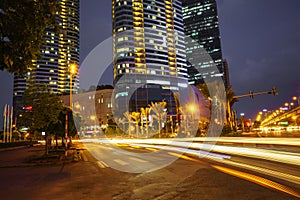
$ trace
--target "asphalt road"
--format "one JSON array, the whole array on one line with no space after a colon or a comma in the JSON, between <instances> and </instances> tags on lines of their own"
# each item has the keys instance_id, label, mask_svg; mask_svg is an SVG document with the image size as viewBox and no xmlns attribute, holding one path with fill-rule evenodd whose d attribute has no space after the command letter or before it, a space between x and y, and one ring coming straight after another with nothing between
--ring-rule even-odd
<instances>
[{"instance_id":1,"label":"asphalt road","mask_svg":"<svg viewBox=\"0 0 300 200\"><path fill-rule=\"evenodd\" d=\"M119 200L152 199L205 199L209 200L220 199L240 199L276 199L274 200L299 199L294 196L262 184L254 183L253 180L269 180L269 183L276 185L275 183L291 192L299 192L299 187L292 184L287 181L256 173L242 169L236 168L223 164L214 163L204 159L196 159L188 157L183 157L173 160L167 165L163 162L164 168L159 165L163 160L169 159L170 154L166 151L158 155L152 153L156 150L150 149L144 149L136 147L118 146L111 144L100 145L96 144L92 144L89 148L91 152L82 149L81 160L67 164L59 164L51 166L37 166L25 165L24 160L30 156L39 154L43 151L42 147L35 147L27 148L11 151L0 152L0 195L1 199L28 199L32 200L39 199L98 199L102 200L111 199ZM125 171L131 171L145 170L150 172L140 173L130 173ZM148 170L154 167L162 167L156 170ZM114 168L119 165L119 170ZM170 156L176 157L176 153Z\"/></svg>"}]
</instances>

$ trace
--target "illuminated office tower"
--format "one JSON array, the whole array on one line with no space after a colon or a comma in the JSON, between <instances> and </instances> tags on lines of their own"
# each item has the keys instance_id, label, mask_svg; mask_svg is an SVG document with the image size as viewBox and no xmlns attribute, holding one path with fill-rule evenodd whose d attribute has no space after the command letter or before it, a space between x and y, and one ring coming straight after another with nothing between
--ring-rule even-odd
<instances>
[{"instance_id":1,"label":"illuminated office tower","mask_svg":"<svg viewBox=\"0 0 300 200\"><path fill-rule=\"evenodd\" d=\"M142 101L136 100L136 108L131 111L138 110L141 106L146 106L154 99L158 98L159 94L155 97L150 96L151 88L157 87L151 91L158 90L162 93L167 93L171 91L177 91L182 87L187 87L187 74L182 13L181 0L112 0L112 7L113 30L114 78L114 82L120 90L116 97L129 95L127 89L137 84L143 84L145 85L134 93L139 98L146 98ZM144 102L139 105L138 102ZM122 92L122 84L124 87Z\"/></svg>"},{"instance_id":2,"label":"illuminated office tower","mask_svg":"<svg viewBox=\"0 0 300 200\"><path fill-rule=\"evenodd\" d=\"M13 98L14 106L16 106L21 99L24 92L29 83L40 83L45 84L53 90L53 92L61 94L70 93L70 75L69 68L71 64L79 65L79 0L58 0L60 6L60 10L57 14L57 17L59 29L58 33L51 29L47 29L45 37L45 43L42 47L40 52L41 58L38 60L34 60L32 65L27 73L24 77L14 76L14 89ZM73 92L77 92L79 85L78 77L74 75L72 80Z\"/></svg>"},{"instance_id":3,"label":"illuminated office tower","mask_svg":"<svg viewBox=\"0 0 300 200\"><path fill-rule=\"evenodd\" d=\"M222 54L221 47L219 26L216 0L182 0L184 28L185 34L187 38L192 38L191 40L187 39L186 42L186 54L188 62L188 76L190 84L196 84L203 83L203 79L207 78L222 77L225 83L225 87L227 85L226 80L224 77L224 72ZM207 59L207 53L210 55L211 59ZM205 51L201 52L202 47Z\"/></svg>"}]
</instances>

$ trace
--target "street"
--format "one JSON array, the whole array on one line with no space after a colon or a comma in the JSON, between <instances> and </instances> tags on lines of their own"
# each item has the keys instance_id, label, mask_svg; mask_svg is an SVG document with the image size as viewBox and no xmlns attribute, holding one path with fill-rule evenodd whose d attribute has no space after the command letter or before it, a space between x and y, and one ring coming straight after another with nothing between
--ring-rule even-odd
<instances>
[{"instance_id":1,"label":"street","mask_svg":"<svg viewBox=\"0 0 300 200\"><path fill-rule=\"evenodd\" d=\"M241 171L240 169L230 167L214 163L205 159L182 158L176 160L169 165L160 169L146 173L129 173L116 170L110 167L107 161L107 157L111 156L106 149L116 148L111 144L104 148L97 148L101 151L105 161L95 159L89 151L85 150L81 151L81 159L67 164L63 164L39 166L26 165L20 158L19 155L23 155L30 156L42 151L44 147L32 147L9 151L0 152L1 169L0 174L0 195L6 199L105 199L113 199L117 200L126 199L217 199L294 199L299 199L294 196L269 187L263 186L222 172L227 169ZM285 187L299 195L299 185L292 184L272 177L273 182L279 183L281 187ZM126 163L117 157L118 152L113 150L115 157L110 160L122 166L126 166ZM145 153L145 149L126 147L122 147L128 152L141 152ZM131 161L142 163L142 166L146 166L146 162L139 157ZM261 177L261 174L256 173L254 176ZM264 176L265 179L271 179L271 177ZM243 170L245 174L251 172Z\"/></svg>"}]
</instances>

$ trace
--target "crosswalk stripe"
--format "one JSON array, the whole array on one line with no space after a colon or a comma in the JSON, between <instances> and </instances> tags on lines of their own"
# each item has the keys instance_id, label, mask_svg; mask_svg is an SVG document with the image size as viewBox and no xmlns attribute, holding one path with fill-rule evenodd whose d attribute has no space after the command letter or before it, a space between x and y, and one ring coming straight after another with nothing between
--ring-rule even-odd
<instances>
[{"instance_id":1,"label":"crosswalk stripe","mask_svg":"<svg viewBox=\"0 0 300 200\"><path fill-rule=\"evenodd\" d=\"M128 163L118 159L115 159L114 161L119 164L122 165L128 165Z\"/></svg>"},{"instance_id":2,"label":"crosswalk stripe","mask_svg":"<svg viewBox=\"0 0 300 200\"><path fill-rule=\"evenodd\" d=\"M135 157L130 157L130 159L136 161L144 163L145 163L149 162Z\"/></svg>"},{"instance_id":3,"label":"crosswalk stripe","mask_svg":"<svg viewBox=\"0 0 300 200\"><path fill-rule=\"evenodd\" d=\"M106 166L104 166L104 164L102 162L98 161L96 162L99 167L102 168L106 168Z\"/></svg>"},{"instance_id":4,"label":"crosswalk stripe","mask_svg":"<svg viewBox=\"0 0 300 200\"><path fill-rule=\"evenodd\" d=\"M84 153L82 153L81 156L84 161L87 162L88 160Z\"/></svg>"}]
</instances>

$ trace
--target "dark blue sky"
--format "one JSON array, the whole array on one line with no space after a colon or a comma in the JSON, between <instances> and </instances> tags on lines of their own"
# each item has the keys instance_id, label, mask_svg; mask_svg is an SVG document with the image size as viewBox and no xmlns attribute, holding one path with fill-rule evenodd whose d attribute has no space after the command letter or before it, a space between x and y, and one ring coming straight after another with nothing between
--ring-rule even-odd
<instances>
[{"instance_id":1,"label":"dark blue sky","mask_svg":"<svg viewBox=\"0 0 300 200\"><path fill-rule=\"evenodd\" d=\"M269 90L275 86L279 92L279 96L275 97L271 95L260 96L256 97L252 100L248 98L241 99L234 107L239 113L243 112L250 117L254 117L257 112L265 108L270 109L276 109L281 106L286 102L291 101L291 97L296 95L300 97L300 58L299 54L300 50L300 0L217 0L219 16L223 57L228 60L231 84L234 90L237 95L248 93L251 89L255 92ZM111 0L85 0L81 2L81 37L80 41L81 49L81 62L93 48L111 35ZM5 103L11 104L12 98L12 76L0 71L0 110L2 110ZM112 74L107 73L104 80L107 83L111 82ZM2 128L2 118L0 123Z\"/></svg>"}]
</instances>

